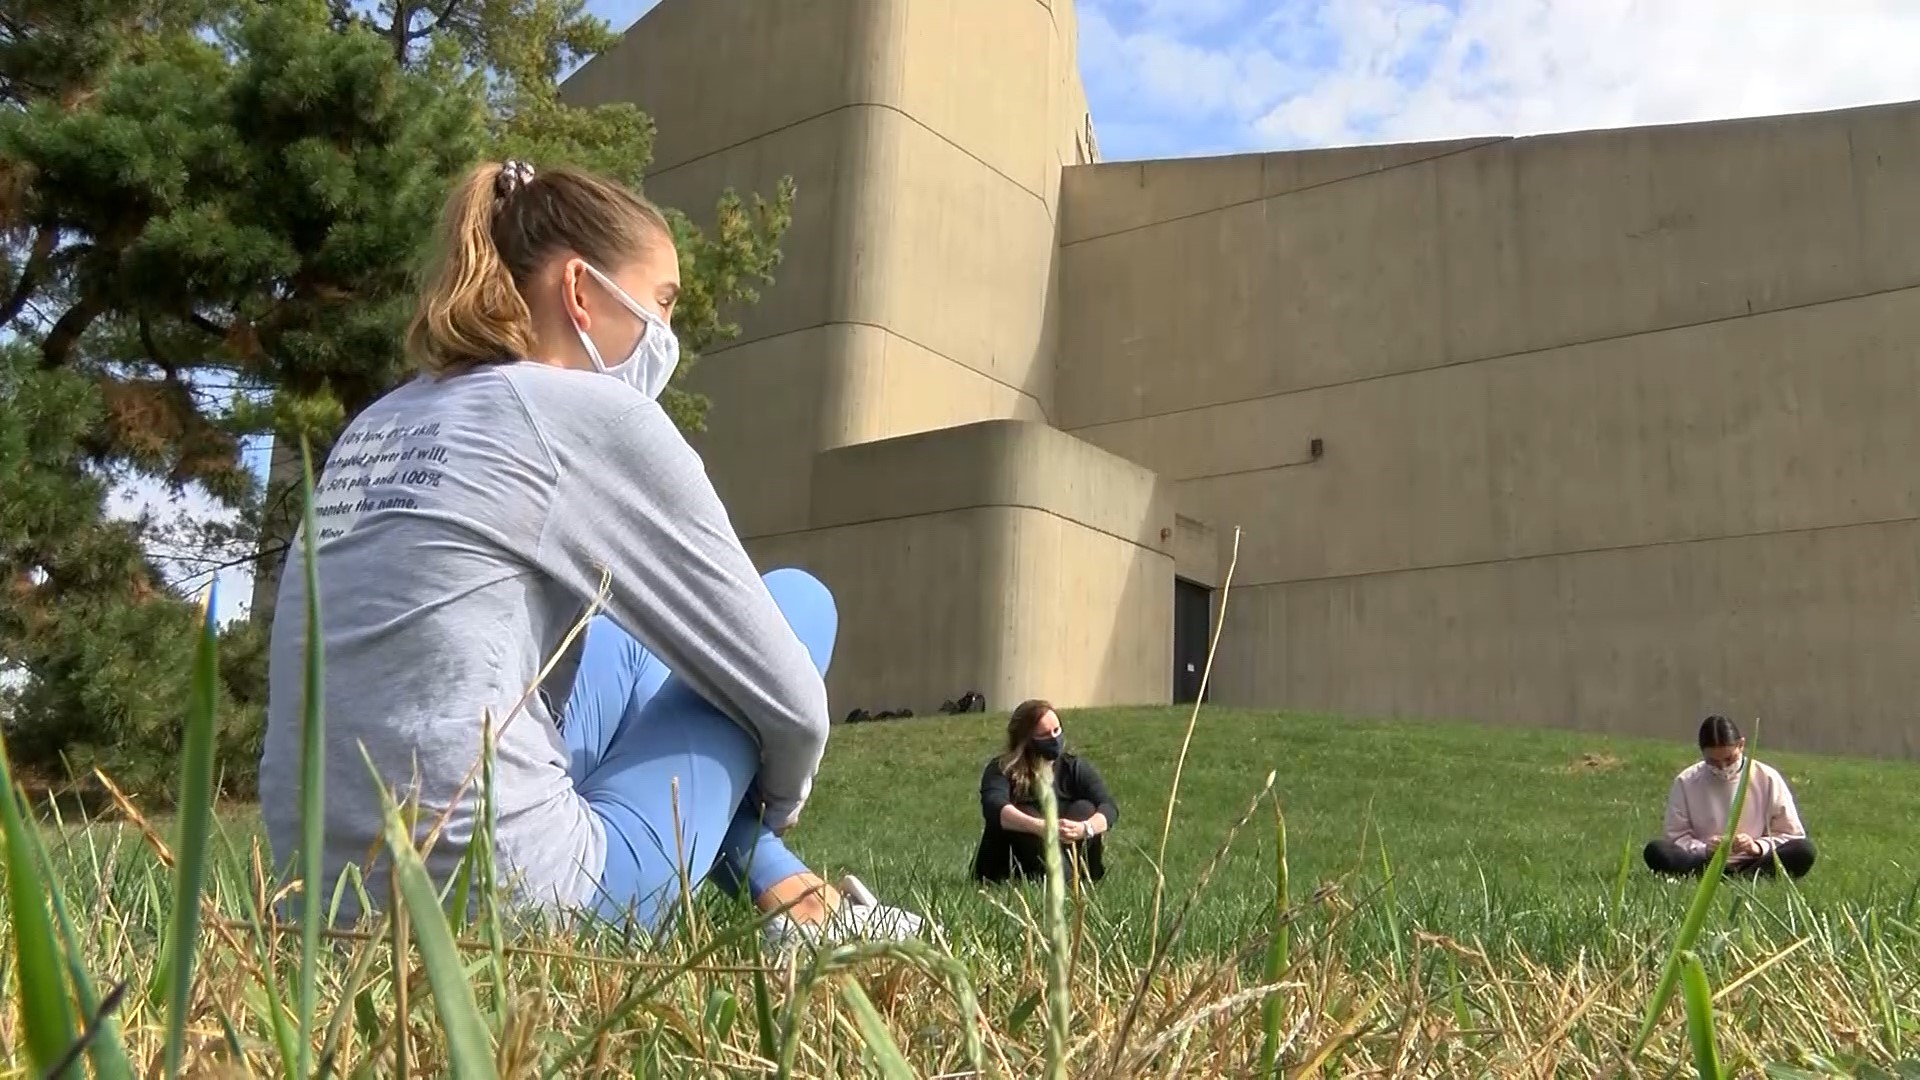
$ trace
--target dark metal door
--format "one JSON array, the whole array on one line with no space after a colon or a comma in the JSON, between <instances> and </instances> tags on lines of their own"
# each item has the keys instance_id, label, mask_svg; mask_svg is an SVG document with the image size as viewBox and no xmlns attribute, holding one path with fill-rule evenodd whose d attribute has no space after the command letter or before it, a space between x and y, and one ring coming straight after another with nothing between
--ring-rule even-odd
<instances>
[{"instance_id":1,"label":"dark metal door","mask_svg":"<svg viewBox=\"0 0 1920 1080\"><path fill-rule=\"evenodd\" d=\"M1211 628L1211 589L1193 582L1176 578L1175 585L1173 658L1173 699L1175 703L1192 703L1200 697L1202 674L1205 662Z\"/></svg>"}]
</instances>

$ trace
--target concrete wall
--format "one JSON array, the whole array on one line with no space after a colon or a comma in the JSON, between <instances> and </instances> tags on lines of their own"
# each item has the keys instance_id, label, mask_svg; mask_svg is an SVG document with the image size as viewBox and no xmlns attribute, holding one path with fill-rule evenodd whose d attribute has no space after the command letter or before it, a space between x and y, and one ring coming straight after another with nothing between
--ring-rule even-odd
<instances>
[{"instance_id":1,"label":"concrete wall","mask_svg":"<svg viewBox=\"0 0 1920 1080\"><path fill-rule=\"evenodd\" d=\"M763 566L803 565L820 575L836 595L842 621L828 688L837 708L929 710L969 690L981 690L997 709L1035 695L1078 706L1163 701L1170 695L1174 511L1170 491L1152 473L1043 424L991 421L843 448L820 455L813 464L813 513L806 530L750 541L750 551Z\"/></svg>"},{"instance_id":2,"label":"concrete wall","mask_svg":"<svg viewBox=\"0 0 1920 1080\"><path fill-rule=\"evenodd\" d=\"M1155 470L1175 484L1179 513L1226 533L1246 527L1215 693L1219 702L1448 717L1675 736L1709 710L1766 717L1770 745L1920 756L1920 528L1916 528L1920 361L1920 107L1906 105L1764 120L1557 136L1071 168L1064 179L1061 354L1053 418L1072 433Z\"/></svg>"},{"instance_id":3,"label":"concrete wall","mask_svg":"<svg viewBox=\"0 0 1920 1080\"><path fill-rule=\"evenodd\" d=\"M782 175L795 178L799 195L778 281L742 319L743 336L707 354L692 383L716 402L700 448L744 536L792 531L807 519L812 454L820 450L989 418L1050 419L1053 394L1055 221L1061 167L1084 160L1086 108L1075 65L1072 5L1066 0L666 0L639 22L623 43L573 75L565 90L575 102L634 101L655 117L659 132L648 193L701 219L722 189L771 192Z\"/></svg>"},{"instance_id":4,"label":"concrete wall","mask_svg":"<svg viewBox=\"0 0 1920 1080\"><path fill-rule=\"evenodd\" d=\"M829 682L836 709L932 708L968 690L983 690L996 705L1041 694L1067 705L1164 700L1169 693L1173 511L1151 474L1053 430L1059 189L1063 168L1097 159L1077 69L1071 0L664 0L621 43L570 78L565 93L576 103L635 101L655 118L659 133L647 193L700 219L722 190L769 192L791 175L799 192L778 281L741 319L742 337L709 352L691 379L714 403L698 448L749 549L763 566L799 565L819 574L836 593L843 628Z\"/></svg>"}]
</instances>

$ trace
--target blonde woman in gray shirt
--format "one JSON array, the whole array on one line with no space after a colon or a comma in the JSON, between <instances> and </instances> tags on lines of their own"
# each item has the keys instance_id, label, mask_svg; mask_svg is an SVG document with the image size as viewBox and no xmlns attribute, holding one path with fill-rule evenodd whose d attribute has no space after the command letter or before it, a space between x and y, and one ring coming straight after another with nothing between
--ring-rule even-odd
<instances>
[{"instance_id":1,"label":"blonde woman in gray shirt","mask_svg":"<svg viewBox=\"0 0 1920 1080\"><path fill-rule=\"evenodd\" d=\"M496 852L518 901L548 908L586 908L658 929L677 906L682 879L746 891L770 920L772 943L919 933L918 917L879 904L855 878L830 886L789 851L780 836L799 819L828 736L825 673L836 633L835 607L824 585L800 571L756 572L695 453L656 401L679 361L670 320L680 289L678 257L663 215L638 194L589 173L508 163L479 166L451 196L405 346L421 373L352 420L317 480L314 511L327 731L324 854L328 883L378 842L380 786L418 799L426 822L448 816L428 869L444 881L473 837L479 797L472 779L486 716L495 718ZM297 790L304 620L281 618L273 624L263 790ZM603 584L611 589L582 642L516 716L513 708ZM286 861L299 843L295 798L266 800L265 817L276 856ZM298 613L308 601L302 573L283 574L277 610ZM376 863L368 895L386 895Z\"/></svg>"}]
</instances>

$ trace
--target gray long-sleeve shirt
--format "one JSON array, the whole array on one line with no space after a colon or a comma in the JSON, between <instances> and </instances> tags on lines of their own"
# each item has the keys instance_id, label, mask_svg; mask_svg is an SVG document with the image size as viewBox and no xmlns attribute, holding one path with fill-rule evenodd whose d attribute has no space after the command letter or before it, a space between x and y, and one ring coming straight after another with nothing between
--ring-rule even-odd
<instances>
[{"instance_id":1,"label":"gray long-sleeve shirt","mask_svg":"<svg viewBox=\"0 0 1920 1080\"><path fill-rule=\"evenodd\" d=\"M451 802L455 808L428 864L437 879L453 872L476 827L479 782L455 802L456 790L478 760L484 716L494 717L497 854L520 901L561 906L591 901L605 860L605 832L566 774L568 755L554 722L576 671L578 644L521 713L509 714L608 576L607 614L711 702L756 736L762 751L759 785L769 825L790 825L805 801L828 734L827 700L821 678L745 553L696 455L660 407L620 381L589 372L518 362L401 386L357 416L334 447L314 493L321 634L325 660L326 884L369 855L380 834L379 796L360 746L389 790L418 794L423 831ZM264 817L277 859L296 851L306 591L297 540L282 578L270 644L268 721L261 770ZM369 896L384 896L384 874L376 868Z\"/></svg>"}]
</instances>

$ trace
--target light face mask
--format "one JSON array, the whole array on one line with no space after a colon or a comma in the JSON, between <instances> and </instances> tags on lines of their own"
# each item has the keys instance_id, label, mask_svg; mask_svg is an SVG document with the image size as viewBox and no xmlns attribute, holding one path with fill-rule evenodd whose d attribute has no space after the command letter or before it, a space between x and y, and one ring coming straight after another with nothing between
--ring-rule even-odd
<instances>
[{"instance_id":1,"label":"light face mask","mask_svg":"<svg viewBox=\"0 0 1920 1080\"><path fill-rule=\"evenodd\" d=\"M1744 764L1744 754L1726 766L1715 765L1710 762L1707 763L1710 771L1715 778L1725 782L1733 782L1739 778Z\"/></svg>"},{"instance_id":2,"label":"light face mask","mask_svg":"<svg viewBox=\"0 0 1920 1080\"><path fill-rule=\"evenodd\" d=\"M591 337L576 325L576 331L581 343L596 371L617 378L633 387L650 400L655 400L666 387L679 362L679 341L671 328L655 314L636 302L607 276L589 264L583 264L588 273L624 307L643 322L643 330L629 355L619 363L610 366L605 363Z\"/></svg>"}]
</instances>

